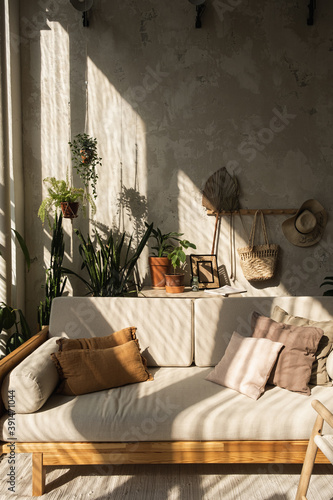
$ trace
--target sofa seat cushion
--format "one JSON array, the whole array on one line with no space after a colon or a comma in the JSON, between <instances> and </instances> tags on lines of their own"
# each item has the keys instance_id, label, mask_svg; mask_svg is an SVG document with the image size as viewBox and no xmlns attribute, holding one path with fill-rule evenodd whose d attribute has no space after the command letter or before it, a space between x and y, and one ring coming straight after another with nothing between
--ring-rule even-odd
<instances>
[{"instance_id":1,"label":"sofa seat cushion","mask_svg":"<svg viewBox=\"0 0 333 500\"><path fill-rule=\"evenodd\" d=\"M54 394L38 412L28 415L16 415L15 426L17 441L30 442L77 441L103 442L177 440L261 440L308 439L315 419L315 413L311 406L311 399L318 399L332 411L333 407L333 388L322 386L313 387L311 396L307 398L300 394L276 387L267 388L264 394L256 401L231 389L204 380L212 368L186 367L151 369L155 380L148 383L141 383L79 396L66 396ZM8 440L7 417L3 416L0 422L1 439Z\"/></svg>"}]
</instances>

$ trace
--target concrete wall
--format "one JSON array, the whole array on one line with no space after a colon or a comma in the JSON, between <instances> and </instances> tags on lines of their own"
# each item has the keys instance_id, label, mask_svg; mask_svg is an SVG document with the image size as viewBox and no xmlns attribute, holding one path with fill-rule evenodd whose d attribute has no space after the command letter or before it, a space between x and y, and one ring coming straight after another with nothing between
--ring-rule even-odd
<instances>
[{"instance_id":1,"label":"concrete wall","mask_svg":"<svg viewBox=\"0 0 333 500\"><path fill-rule=\"evenodd\" d=\"M243 208L298 208L307 199L314 198L321 202L330 215L332 208L332 90L333 46L332 39L333 3L317 2L314 26L307 26L307 2L274 2L263 0L254 3L244 0L207 1L201 29L195 29L195 7L186 0L171 3L151 0L95 1L90 16L90 28L83 28L80 14L68 1L32 0L21 2L21 44L26 226L29 230L28 241L32 253L37 259L28 277L27 298L31 321L35 316L35 309L43 294L41 287L44 280L43 261L48 262L50 231L37 219L37 211L42 198L42 179L50 175L64 177L70 164L68 141L76 134L84 131L97 138L104 166L99 170L97 213L89 222L81 217L72 222L64 221L66 233L66 264L78 269L80 262L73 228L80 227L85 233L97 226L102 233L112 228L133 232L137 238L142 234L145 220L153 222L164 231L178 230L197 245L197 253L210 254L213 239L214 221L201 205L201 192L209 176L223 166L236 175L241 187L240 201ZM246 287L249 295L317 295L323 293L319 286L332 266L332 223L330 219L321 243L305 249L294 246L283 237L281 225L286 215L266 217L270 241L281 245L281 256L277 276L270 282L252 286L244 279L237 257L236 282ZM219 232L218 262L231 270L230 218L224 217ZM236 217L234 249L246 243L246 234L240 220ZM141 274L148 280L147 251L141 261ZM245 231L250 231L251 217L243 216Z\"/></svg>"}]
</instances>

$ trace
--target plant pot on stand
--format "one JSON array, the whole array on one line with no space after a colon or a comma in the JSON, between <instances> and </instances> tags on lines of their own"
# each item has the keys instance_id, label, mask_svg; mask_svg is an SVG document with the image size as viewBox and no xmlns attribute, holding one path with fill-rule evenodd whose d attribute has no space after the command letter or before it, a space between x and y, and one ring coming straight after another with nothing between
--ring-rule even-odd
<instances>
[{"instance_id":1,"label":"plant pot on stand","mask_svg":"<svg viewBox=\"0 0 333 500\"><path fill-rule=\"evenodd\" d=\"M183 274L166 274L165 277L166 282L165 289L167 293L183 293L184 291L184 282L185 274L181 273Z\"/></svg>"},{"instance_id":2,"label":"plant pot on stand","mask_svg":"<svg viewBox=\"0 0 333 500\"><path fill-rule=\"evenodd\" d=\"M169 273L170 269L170 261L168 257L163 257L149 256L149 265L150 269L151 281L152 288L157 289L164 289L166 281L164 276Z\"/></svg>"}]
</instances>

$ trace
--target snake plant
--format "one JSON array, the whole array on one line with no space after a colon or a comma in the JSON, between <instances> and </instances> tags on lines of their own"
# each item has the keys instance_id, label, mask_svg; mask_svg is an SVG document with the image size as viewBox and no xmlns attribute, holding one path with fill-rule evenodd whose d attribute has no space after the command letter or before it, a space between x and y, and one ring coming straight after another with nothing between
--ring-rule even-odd
<instances>
[{"instance_id":1,"label":"snake plant","mask_svg":"<svg viewBox=\"0 0 333 500\"><path fill-rule=\"evenodd\" d=\"M63 272L77 277L84 283L90 295L97 296L124 296L136 290L135 269L138 260L147 242L152 230L152 223L147 229L139 244L136 249L132 248L133 242L132 235L127 242L127 236L125 232L117 237L111 232L104 242L99 233L95 230L96 246L90 237L84 238L80 230L76 229L75 231L80 241L79 250L82 260L81 270L86 270L88 275L87 279L72 270L63 267Z\"/></svg>"}]
</instances>

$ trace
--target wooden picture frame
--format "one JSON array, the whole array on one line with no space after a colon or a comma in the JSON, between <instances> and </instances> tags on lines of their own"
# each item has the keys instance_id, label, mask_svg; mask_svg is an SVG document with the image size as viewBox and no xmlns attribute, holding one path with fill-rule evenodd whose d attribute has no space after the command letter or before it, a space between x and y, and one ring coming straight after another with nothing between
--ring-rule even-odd
<instances>
[{"instance_id":1,"label":"wooden picture frame","mask_svg":"<svg viewBox=\"0 0 333 500\"><path fill-rule=\"evenodd\" d=\"M199 255L191 254L190 256L191 268L192 276L198 276L199 287L200 289L213 288L219 288L220 285L219 280L218 268L216 255Z\"/></svg>"}]
</instances>

